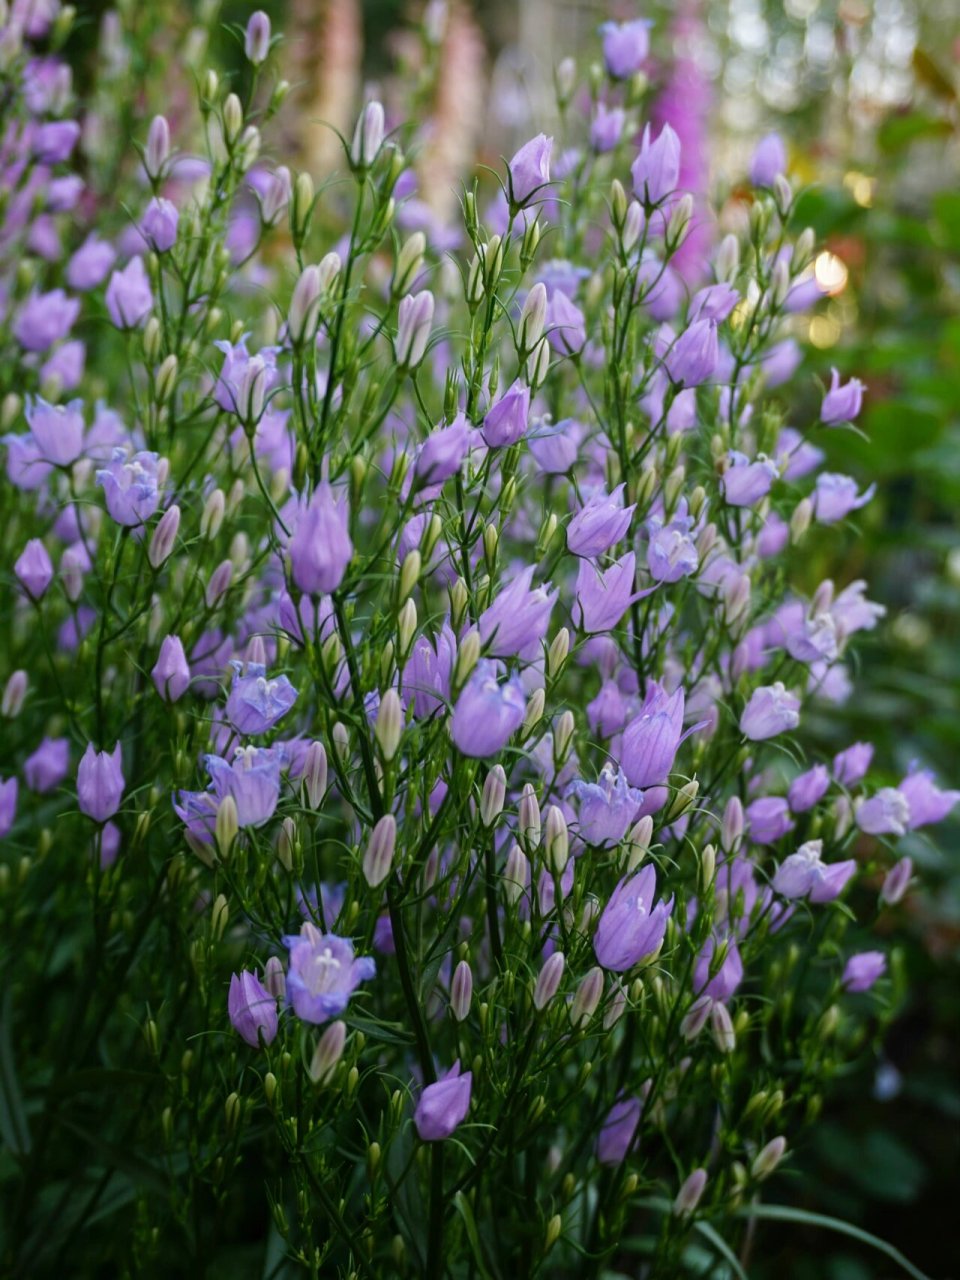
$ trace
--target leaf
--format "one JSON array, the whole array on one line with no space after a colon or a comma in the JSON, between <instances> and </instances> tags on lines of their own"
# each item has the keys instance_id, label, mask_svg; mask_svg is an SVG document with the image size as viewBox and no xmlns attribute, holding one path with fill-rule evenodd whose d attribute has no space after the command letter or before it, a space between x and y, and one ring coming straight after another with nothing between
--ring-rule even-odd
<instances>
[{"instance_id":1,"label":"leaf","mask_svg":"<svg viewBox=\"0 0 960 1280\"><path fill-rule=\"evenodd\" d=\"M470 1244L477 1267L483 1280L492 1280L491 1275L485 1264L482 1248L478 1233L474 1216L468 1200L462 1192L457 1192L454 1198L454 1206L462 1218L467 1237Z\"/></svg>"},{"instance_id":2,"label":"leaf","mask_svg":"<svg viewBox=\"0 0 960 1280\"><path fill-rule=\"evenodd\" d=\"M0 1021L0 1135L11 1151L18 1155L27 1155L31 1149L31 1138L13 1058L10 1035L11 999L9 989L5 994Z\"/></svg>"},{"instance_id":3,"label":"leaf","mask_svg":"<svg viewBox=\"0 0 960 1280\"><path fill-rule=\"evenodd\" d=\"M764 1204L758 1204L734 1212L736 1217L764 1219L775 1221L792 1222L833 1231L856 1240L882 1253L893 1261L915 1280L931 1280L931 1278L914 1266L893 1246L868 1232L845 1221L825 1215L788 1206Z\"/></svg>"},{"instance_id":4,"label":"leaf","mask_svg":"<svg viewBox=\"0 0 960 1280\"><path fill-rule=\"evenodd\" d=\"M703 1236L728 1264L737 1280L749 1280L747 1275L733 1251L727 1243L709 1223L699 1220L694 1222L694 1228Z\"/></svg>"}]
</instances>

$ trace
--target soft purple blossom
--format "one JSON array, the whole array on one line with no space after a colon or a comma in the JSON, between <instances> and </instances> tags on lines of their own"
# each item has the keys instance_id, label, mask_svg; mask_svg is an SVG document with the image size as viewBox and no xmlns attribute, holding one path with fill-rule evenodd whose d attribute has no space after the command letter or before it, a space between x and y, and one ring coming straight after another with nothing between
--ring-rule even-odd
<instances>
[{"instance_id":1,"label":"soft purple blossom","mask_svg":"<svg viewBox=\"0 0 960 1280\"><path fill-rule=\"evenodd\" d=\"M528 424L530 404L530 388L518 379L507 390L490 408L484 418L481 433L484 442L491 448L507 447L518 442L526 432Z\"/></svg>"},{"instance_id":2,"label":"soft purple blossom","mask_svg":"<svg viewBox=\"0 0 960 1280\"><path fill-rule=\"evenodd\" d=\"M81 401L75 400L65 405L52 405L38 397L27 400L25 415L40 456L46 461L57 466L68 466L79 458L83 450L84 424Z\"/></svg>"},{"instance_id":3,"label":"soft purple blossom","mask_svg":"<svg viewBox=\"0 0 960 1280\"><path fill-rule=\"evenodd\" d=\"M345 493L337 494L327 482L318 485L305 508L301 510L289 547L292 577L295 584L302 591L313 596L330 593L340 586L353 554L353 546L349 533L349 513Z\"/></svg>"},{"instance_id":4,"label":"soft purple blossom","mask_svg":"<svg viewBox=\"0 0 960 1280\"><path fill-rule=\"evenodd\" d=\"M676 192L679 180L680 158L680 142L676 133L669 124L665 124L655 141L651 141L651 132L649 124L644 127L639 153L631 168L634 191L640 201L649 206L658 205Z\"/></svg>"},{"instance_id":5,"label":"soft purple blossom","mask_svg":"<svg viewBox=\"0 0 960 1280\"><path fill-rule=\"evenodd\" d=\"M139 255L132 258L125 268L113 271L105 295L105 301L111 321L119 329L130 329L138 327L147 317L153 306L153 297L149 279L142 259Z\"/></svg>"},{"instance_id":6,"label":"soft purple blossom","mask_svg":"<svg viewBox=\"0 0 960 1280\"><path fill-rule=\"evenodd\" d=\"M636 555L631 551L604 570L598 568L588 559L580 559L576 582L573 615L574 623L588 633L598 633L612 630L617 626L627 609L635 602L649 594L649 591L634 592L636 565Z\"/></svg>"},{"instance_id":7,"label":"soft purple blossom","mask_svg":"<svg viewBox=\"0 0 960 1280\"><path fill-rule=\"evenodd\" d=\"M626 121L626 114L623 109L614 107L609 109L602 102L597 104L590 126L590 146L600 155L614 149L622 137Z\"/></svg>"},{"instance_id":8,"label":"soft purple blossom","mask_svg":"<svg viewBox=\"0 0 960 1280\"><path fill-rule=\"evenodd\" d=\"M29 789L40 794L48 793L60 784L66 777L69 770L70 747L67 738L44 738L37 749L24 762L23 770L26 783Z\"/></svg>"},{"instance_id":9,"label":"soft purple blossom","mask_svg":"<svg viewBox=\"0 0 960 1280\"><path fill-rule=\"evenodd\" d=\"M459 471L471 445L473 430L465 414L459 412L450 425L439 428L431 433L419 448L414 465L415 475L421 483L429 485L441 484Z\"/></svg>"},{"instance_id":10,"label":"soft purple blossom","mask_svg":"<svg viewBox=\"0 0 960 1280\"><path fill-rule=\"evenodd\" d=\"M649 30L652 25L650 20L636 19L622 23L606 22L600 28L604 60L608 73L617 80L631 77L642 68L649 51Z\"/></svg>"},{"instance_id":11,"label":"soft purple blossom","mask_svg":"<svg viewBox=\"0 0 960 1280\"><path fill-rule=\"evenodd\" d=\"M609 762L603 766L597 783L589 783L579 778L569 785L567 795L576 800L578 811L577 833L585 843L599 847L612 847L623 839L643 799L643 792L629 786L625 774Z\"/></svg>"},{"instance_id":12,"label":"soft purple blossom","mask_svg":"<svg viewBox=\"0 0 960 1280\"><path fill-rule=\"evenodd\" d=\"M116 259L116 252L108 242L100 239L92 231L74 253L67 264L66 279L71 288L81 291L87 291L100 285L106 278Z\"/></svg>"},{"instance_id":13,"label":"soft purple blossom","mask_svg":"<svg viewBox=\"0 0 960 1280\"><path fill-rule=\"evenodd\" d=\"M4 838L11 830L15 821L18 795L18 781L16 777L5 779L0 778L0 839Z\"/></svg>"},{"instance_id":14,"label":"soft purple blossom","mask_svg":"<svg viewBox=\"0 0 960 1280\"><path fill-rule=\"evenodd\" d=\"M227 718L237 732L244 735L266 734L291 708L299 695L285 674L268 679L264 664L248 662L245 669L241 663L233 662L234 678L225 709Z\"/></svg>"},{"instance_id":15,"label":"soft purple blossom","mask_svg":"<svg viewBox=\"0 0 960 1280\"><path fill-rule=\"evenodd\" d=\"M266 989L255 973L243 969L239 974L235 973L231 976L228 998L228 1012L231 1024L247 1044L254 1048L259 1048L261 1043L269 1045L276 1036L278 1028L277 998Z\"/></svg>"},{"instance_id":16,"label":"soft purple blossom","mask_svg":"<svg viewBox=\"0 0 960 1280\"><path fill-rule=\"evenodd\" d=\"M786 899L807 899L813 903L820 904L834 900L841 892L854 874L856 869L856 860L850 859L831 864L824 863L822 859L822 840L811 840L804 844L780 864L772 880L772 889Z\"/></svg>"},{"instance_id":17,"label":"soft purple blossom","mask_svg":"<svg viewBox=\"0 0 960 1280\"><path fill-rule=\"evenodd\" d=\"M741 716L739 724L741 734L753 741L761 741L795 729L799 723L800 700L779 681L772 685L760 687L754 691Z\"/></svg>"},{"instance_id":18,"label":"soft purple blossom","mask_svg":"<svg viewBox=\"0 0 960 1280\"><path fill-rule=\"evenodd\" d=\"M171 249L176 242L179 218L178 210L172 202L163 198L154 198L149 203L140 222L140 230L149 248L159 253L163 253Z\"/></svg>"},{"instance_id":19,"label":"soft purple blossom","mask_svg":"<svg viewBox=\"0 0 960 1280\"><path fill-rule=\"evenodd\" d=\"M909 828L911 817L910 803L906 795L897 788L885 787L858 805L855 815L856 825L865 833L875 835L893 835L902 837Z\"/></svg>"},{"instance_id":20,"label":"soft purple blossom","mask_svg":"<svg viewBox=\"0 0 960 1280\"><path fill-rule=\"evenodd\" d=\"M414 693L414 716L418 719L424 719L439 710L450 697L451 687L451 677L456 655L456 641L449 624L445 623L433 642L423 633L417 637L409 660L403 672L403 689L405 693Z\"/></svg>"},{"instance_id":21,"label":"soft purple blossom","mask_svg":"<svg viewBox=\"0 0 960 1280\"><path fill-rule=\"evenodd\" d=\"M844 384L840 385L840 376L836 368L833 367L830 388L823 398L820 417L822 422L828 426L835 426L854 420L861 410L864 387L862 382L855 378Z\"/></svg>"},{"instance_id":22,"label":"soft purple blossom","mask_svg":"<svg viewBox=\"0 0 960 1280\"><path fill-rule=\"evenodd\" d=\"M78 299L68 297L63 289L58 288L46 293L32 292L21 305L13 324L13 335L24 350L34 352L43 352L68 335L79 313L80 304Z\"/></svg>"},{"instance_id":23,"label":"soft purple blossom","mask_svg":"<svg viewBox=\"0 0 960 1280\"><path fill-rule=\"evenodd\" d=\"M613 1105L605 1119L598 1135L596 1152L599 1163L606 1165L620 1165L627 1156L632 1147L639 1124L642 1108L641 1100L637 1097L623 1098Z\"/></svg>"},{"instance_id":24,"label":"soft purple blossom","mask_svg":"<svg viewBox=\"0 0 960 1280\"><path fill-rule=\"evenodd\" d=\"M621 739L620 754L621 767L631 785L642 788L651 787L664 782L672 769L678 748L684 737L683 728L685 697L682 686L669 696L661 685L654 681L650 684L640 713L626 725Z\"/></svg>"},{"instance_id":25,"label":"soft purple blossom","mask_svg":"<svg viewBox=\"0 0 960 1280\"><path fill-rule=\"evenodd\" d=\"M304 922L298 935L286 936L283 940L289 951L289 965L286 977L286 997L298 1018L305 1022L319 1024L335 1018L345 1010L352 994L361 983L375 977L375 961L369 956L356 957L352 941L329 933L323 933L310 922Z\"/></svg>"},{"instance_id":26,"label":"soft purple blossom","mask_svg":"<svg viewBox=\"0 0 960 1280\"><path fill-rule=\"evenodd\" d=\"M458 749L465 755L476 758L488 758L497 754L506 744L523 722L526 700L521 681L516 675L504 681L498 680L498 662L482 659L477 665L457 699L450 725L452 738Z\"/></svg>"},{"instance_id":27,"label":"soft purple blossom","mask_svg":"<svg viewBox=\"0 0 960 1280\"><path fill-rule=\"evenodd\" d=\"M907 799L910 812L908 826L911 830L927 825L943 821L948 815L960 799L960 790L942 790L936 785L932 771L914 767L899 784L897 791Z\"/></svg>"},{"instance_id":28,"label":"soft purple blossom","mask_svg":"<svg viewBox=\"0 0 960 1280\"><path fill-rule=\"evenodd\" d=\"M157 509L160 503L159 460L155 452L138 452L129 457L127 449L121 447L116 449L109 464L96 472L96 477L103 490L108 511L112 518L122 526L134 528L144 525Z\"/></svg>"},{"instance_id":29,"label":"soft purple blossom","mask_svg":"<svg viewBox=\"0 0 960 1280\"><path fill-rule=\"evenodd\" d=\"M602 912L593 940L594 950L598 961L605 969L616 972L625 972L657 953L662 944L673 901L652 903L656 892L656 873L653 865L646 865L637 874L620 881Z\"/></svg>"},{"instance_id":30,"label":"soft purple blossom","mask_svg":"<svg viewBox=\"0 0 960 1280\"><path fill-rule=\"evenodd\" d=\"M782 797L761 797L751 803L746 809L745 813L749 837L755 844L773 844L793 828L794 824L791 818L787 800Z\"/></svg>"},{"instance_id":31,"label":"soft purple blossom","mask_svg":"<svg viewBox=\"0 0 960 1280\"><path fill-rule=\"evenodd\" d=\"M586 342L586 334L585 319L582 311L559 290L553 293L548 302L546 314L546 331L549 343L553 350L562 355L576 355L582 350Z\"/></svg>"},{"instance_id":32,"label":"soft purple blossom","mask_svg":"<svg viewBox=\"0 0 960 1280\"><path fill-rule=\"evenodd\" d=\"M458 1059L447 1073L423 1089L414 1112L414 1122L420 1139L425 1142L441 1141L450 1137L466 1117L470 1106L472 1086L472 1072L462 1073Z\"/></svg>"},{"instance_id":33,"label":"soft purple blossom","mask_svg":"<svg viewBox=\"0 0 960 1280\"><path fill-rule=\"evenodd\" d=\"M159 695L164 701L175 702L184 694L189 686L191 674L181 640L176 635L167 635L162 642L157 661L151 672L151 677Z\"/></svg>"},{"instance_id":34,"label":"soft purple blossom","mask_svg":"<svg viewBox=\"0 0 960 1280\"><path fill-rule=\"evenodd\" d=\"M509 190L514 205L524 207L550 180L550 165L553 140L541 133L526 143L518 150L509 163Z\"/></svg>"},{"instance_id":35,"label":"soft purple blossom","mask_svg":"<svg viewBox=\"0 0 960 1280\"><path fill-rule=\"evenodd\" d=\"M857 482L850 477L835 473L822 472L818 477L812 498L815 517L820 523L827 524L837 523L853 511L862 507L871 500L877 487L873 484L859 494Z\"/></svg>"},{"instance_id":36,"label":"soft purple blossom","mask_svg":"<svg viewBox=\"0 0 960 1280\"><path fill-rule=\"evenodd\" d=\"M529 565L503 588L480 616L478 626L485 651L496 657L535 657L545 636L558 591L551 592L548 584L531 586L536 566Z\"/></svg>"},{"instance_id":37,"label":"soft purple blossom","mask_svg":"<svg viewBox=\"0 0 960 1280\"><path fill-rule=\"evenodd\" d=\"M77 782L77 794L80 811L99 823L103 823L117 813L126 783L122 771L121 749L118 741L112 753L95 751L93 744L89 743L78 767Z\"/></svg>"},{"instance_id":38,"label":"soft purple blossom","mask_svg":"<svg viewBox=\"0 0 960 1280\"><path fill-rule=\"evenodd\" d=\"M38 601L43 597L54 577L54 568L48 552L42 541L36 538L29 541L13 565L14 573L21 585L32 600Z\"/></svg>"},{"instance_id":39,"label":"soft purple blossom","mask_svg":"<svg viewBox=\"0 0 960 1280\"><path fill-rule=\"evenodd\" d=\"M792 813L802 813L811 809L825 796L830 784L830 773L824 764L817 764L794 779L788 790L788 802Z\"/></svg>"},{"instance_id":40,"label":"soft purple blossom","mask_svg":"<svg viewBox=\"0 0 960 1280\"><path fill-rule=\"evenodd\" d=\"M647 566L652 577L658 582L671 584L696 572L699 566L699 556L693 532L693 522L681 505L666 524L660 516L651 516L647 522L648 541L647 550Z\"/></svg>"},{"instance_id":41,"label":"soft purple blossom","mask_svg":"<svg viewBox=\"0 0 960 1280\"><path fill-rule=\"evenodd\" d=\"M711 972L715 967L715 958L720 944L715 935L711 935L706 941L697 958L692 979L693 991L699 997L706 995L713 1000L725 1002L731 998L742 981L744 974L743 963L736 943L727 939L722 961L711 977Z\"/></svg>"},{"instance_id":42,"label":"soft purple blossom","mask_svg":"<svg viewBox=\"0 0 960 1280\"><path fill-rule=\"evenodd\" d=\"M751 182L756 186L770 187L777 176L785 173L787 165L786 149L780 136L776 132L771 132L761 139L754 152L751 163L750 172Z\"/></svg>"},{"instance_id":43,"label":"soft purple blossom","mask_svg":"<svg viewBox=\"0 0 960 1280\"><path fill-rule=\"evenodd\" d=\"M851 955L846 963L841 981L844 988L851 993L862 993L868 991L886 971L886 959L883 953L876 951L867 951Z\"/></svg>"},{"instance_id":44,"label":"soft purple blossom","mask_svg":"<svg viewBox=\"0 0 960 1280\"><path fill-rule=\"evenodd\" d=\"M839 784L850 787L861 781L869 769L874 753L873 744L857 742L837 754L833 760L833 777Z\"/></svg>"},{"instance_id":45,"label":"soft purple blossom","mask_svg":"<svg viewBox=\"0 0 960 1280\"><path fill-rule=\"evenodd\" d=\"M591 495L570 521L566 529L567 547L572 554L584 557L595 557L601 555L626 535L636 504L624 508L623 503L624 484L620 484L609 494L602 491Z\"/></svg>"},{"instance_id":46,"label":"soft purple blossom","mask_svg":"<svg viewBox=\"0 0 960 1280\"><path fill-rule=\"evenodd\" d=\"M665 355L664 364L672 382L687 387L698 386L707 381L716 371L719 361L719 349L716 323L712 320L703 318L695 321L681 333Z\"/></svg>"},{"instance_id":47,"label":"soft purple blossom","mask_svg":"<svg viewBox=\"0 0 960 1280\"><path fill-rule=\"evenodd\" d=\"M732 450L728 455L728 465L721 477L720 482L725 500L730 505L740 507L754 505L767 495L778 476L778 469L776 463L762 455L754 461L750 461L747 456Z\"/></svg>"}]
</instances>

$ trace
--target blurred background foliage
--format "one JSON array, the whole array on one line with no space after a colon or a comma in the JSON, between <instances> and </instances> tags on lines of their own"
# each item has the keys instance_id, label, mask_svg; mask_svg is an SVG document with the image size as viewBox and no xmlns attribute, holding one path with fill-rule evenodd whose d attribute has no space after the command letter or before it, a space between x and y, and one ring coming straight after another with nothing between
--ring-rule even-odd
<instances>
[{"instance_id":1,"label":"blurred background foliage","mask_svg":"<svg viewBox=\"0 0 960 1280\"><path fill-rule=\"evenodd\" d=\"M878 494L852 531L826 530L808 543L808 586L817 585L843 537L846 582L862 576L889 611L885 624L860 647L851 698L816 726L824 754L857 738L876 743L878 761L894 783L913 759L933 768L949 786L960 781L960 81L960 8L954 0L647 0L643 5L562 0L433 0L260 0L284 38L284 71L293 86L277 146L317 174L336 166L338 144L328 125L347 133L365 92L396 99L414 84L427 124L420 194L443 212L472 161L492 164L554 118L553 69L561 56L597 57L596 26L605 19L647 16L660 28L651 80L670 75L665 51L693 59L714 107L708 115L710 185L720 204L743 172L756 139L775 127L789 143L792 175L805 188L797 215L826 243L816 274L831 296L800 327L809 351L806 369L828 382L831 365L864 379L869 389L858 431L824 433L830 469L878 480ZM892 1033L834 1093L792 1168L771 1191L772 1198L849 1220L889 1240L932 1277L957 1276L954 1218L960 1156L960 820L937 827L937 845L915 832L910 850L919 882L900 912L905 1003ZM758 1232L749 1261L750 1276L802 1280L869 1280L898 1273L854 1242L802 1227L767 1224ZM253 4L225 0L213 48L196 53L242 76L240 46L228 25L244 22ZM191 24L207 4L145 6L143 21L157 26L153 49L164 49L163 23ZM84 37L74 42L80 81L106 4L82 7ZM792 426L815 421L819 387L806 375ZM175 115L177 92L168 78L154 107ZM424 16L436 39L425 42L415 33Z\"/></svg>"}]
</instances>

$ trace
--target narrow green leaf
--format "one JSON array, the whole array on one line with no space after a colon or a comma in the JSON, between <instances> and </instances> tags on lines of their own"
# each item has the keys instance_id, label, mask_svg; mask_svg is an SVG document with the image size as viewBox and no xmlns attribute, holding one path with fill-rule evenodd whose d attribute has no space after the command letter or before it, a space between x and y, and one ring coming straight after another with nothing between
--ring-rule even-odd
<instances>
[{"instance_id":1,"label":"narrow green leaf","mask_svg":"<svg viewBox=\"0 0 960 1280\"><path fill-rule=\"evenodd\" d=\"M27 1155L31 1149L31 1138L13 1058L10 1033L11 1009L10 990L5 993L0 1021L0 1137L15 1155Z\"/></svg>"},{"instance_id":2,"label":"narrow green leaf","mask_svg":"<svg viewBox=\"0 0 960 1280\"><path fill-rule=\"evenodd\" d=\"M910 1263L895 1247L866 1231L840 1219L787 1206L759 1204L738 1211L736 1216L798 1223L830 1230L857 1240L882 1253L896 1263L914 1280L931 1280L931 1278Z\"/></svg>"},{"instance_id":3,"label":"narrow green leaf","mask_svg":"<svg viewBox=\"0 0 960 1280\"><path fill-rule=\"evenodd\" d=\"M704 1221L699 1220L694 1222L694 1229L704 1237L729 1266L737 1280L749 1280L747 1275L734 1252L727 1243L711 1225Z\"/></svg>"},{"instance_id":4,"label":"narrow green leaf","mask_svg":"<svg viewBox=\"0 0 960 1280\"><path fill-rule=\"evenodd\" d=\"M493 1280L485 1263L481 1244L477 1230L476 1223L469 1202L463 1192L458 1192L454 1198L454 1206L462 1218L467 1236L482 1280Z\"/></svg>"}]
</instances>

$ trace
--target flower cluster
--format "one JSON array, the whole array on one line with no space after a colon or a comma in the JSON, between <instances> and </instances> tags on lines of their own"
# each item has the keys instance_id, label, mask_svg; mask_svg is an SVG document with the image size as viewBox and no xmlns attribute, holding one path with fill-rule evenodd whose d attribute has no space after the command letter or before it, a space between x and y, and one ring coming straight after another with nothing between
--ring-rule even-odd
<instances>
[{"instance_id":1,"label":"flower cluster","mask_svg":"<svg viewBox=\"0 0 960 1280\"><path fill-rule=\"evenodd\" d=\"M861 1044L863 1019L892 1016L895 967L868 931L908 893L913 865L895 841L946 816L959 798L920 764L894 786L873 780L869 744L827 753L807 725L851 692L850 643L884 616L862 581L809 580L807 545L835 548L875 488L823 469L825 436L858 418L866 388L836 373L818 405L811 398L792 317L817 302L813 234L799 226L783 143L764 138L719 233L680 181L691 162L674 127L648 122L649 22L607 23L584 119L570 63L557 72L564 139L533 136L487 185L465 170L461 215L453 226L426 212L394 113L367 102L341 158L346 181L323 187L267 158L285 82L269 83L275 43L266 14L249 19L242 83L200 74L199 127L161 114L136 126L119 202L97 184L96 109L78 101L57 48L70 14L17 0L0 27L0 69L15 109L4 129L0 325L6 540L1 870L17 1015L46 1030L11 1037L27 1108L9 1103L12 1153L25 1164L19 1273L37 1272L67 1166L101 1124L115 1151L164 1148L137 1221L191 1272L208 1247L202 1197L222 1207L244 1169L269 1182L276 1245L309 1274L460 1274L449 1258L500 1274L584 1275L583 1259L611 1259L636 1216L667 1213L654 1231L656 1275L672 1272L700 1215L731 1236L829 1081ZM61 1097L98 1089L99 1119L66 1124ZM104 77L130 50L112 15L102 31ZM102 1211L92 1164L86 1222ZM112 1110L114 1084L130 1105L122 1123Z\"/></svg>"}]
</instances>

